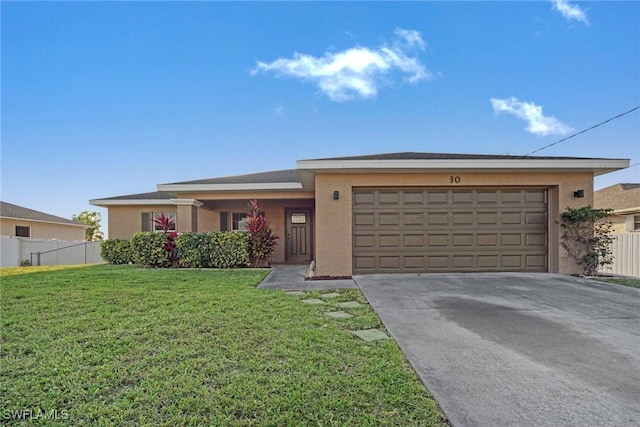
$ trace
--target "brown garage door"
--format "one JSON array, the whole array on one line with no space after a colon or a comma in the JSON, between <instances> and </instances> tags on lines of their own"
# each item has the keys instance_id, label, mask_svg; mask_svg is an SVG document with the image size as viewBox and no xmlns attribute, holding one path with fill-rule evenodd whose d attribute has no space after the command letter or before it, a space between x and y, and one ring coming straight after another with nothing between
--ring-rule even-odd
<instances>
[{"instance_id":1,"label":"brown garage door","mask_svg":"<svg viewBox=\"0 0 640 427\"><path fill-rule=\"evenodd\" d=\"M356 188L353 193L353 274L408 272L522 271L547 272L547 214L546 189L458 189L425 188Z\"/></svg>"}]
</instances>

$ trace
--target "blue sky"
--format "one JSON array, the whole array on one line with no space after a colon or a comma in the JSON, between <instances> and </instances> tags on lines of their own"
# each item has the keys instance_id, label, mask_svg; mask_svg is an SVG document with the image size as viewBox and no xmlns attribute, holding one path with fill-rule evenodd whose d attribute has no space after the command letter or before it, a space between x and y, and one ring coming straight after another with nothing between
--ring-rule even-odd
<instances>
[{"instance_id":1,"label":"blue sky","mask_svg":"<svg viewBox=\"0 0 640 427\"><path fill-rule=\"evenodd\" d=\"M89 205L88 199L151 191L159 183L294 168L296 159L406 151L502 154L525 154L640 105L640 2L357 2L353 3L265 2L2 2L2 149L2 200L65 217L86 209L106 211ZM632 164L640 162L640 109L621 118L545 150L536 155L629 158ZM640 182L640 165L595 179L597 189L619 182Z\"/></svg>"}]
</instances>

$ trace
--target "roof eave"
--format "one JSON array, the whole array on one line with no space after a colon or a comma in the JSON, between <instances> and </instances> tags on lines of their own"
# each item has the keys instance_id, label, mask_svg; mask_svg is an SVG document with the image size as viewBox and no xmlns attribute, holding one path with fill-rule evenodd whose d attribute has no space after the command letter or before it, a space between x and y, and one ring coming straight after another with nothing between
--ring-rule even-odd
<instances>
[{"instance_id":1,"label":"roof eave","mask_svg":"<svg viewBox=\"0 0 640 427\"><path fill-rule=\"evenodd\" d=\"M526 172L555 170L590 171L597 175L628 168L630 159L426 159L404 160L301 160L297 162L298 168L302 170L343 172L367 170L376 171L410 171L414 172L429 171L435 172L456 170L477 171L522 171Z\"/></svg>"},{"instance_id":2,"label":"roof eave","mask_svg":"<svg viewBox=\"0 0 640 427\"><path fill-rule=\"evenodd\" d=\"M157 190L161 192L193 192L216 191L241 191L264 190L270 190L274 191L283 190L302 190L304 186L299 182L284 182L282 183L247 183L225 184L161 184L157 185Z\"/></svg>"},{"instance_id":3,"label":"roof eave","mask_svg":"<svg viewBox=\"0 0 640 427\"><path fill-rule=\"evenodd\" d=\"M114 206L139 205L175 205L170 199L108 199L93 199L88 201L91 205L103 207Z\"/></svg>"}]
</instances>

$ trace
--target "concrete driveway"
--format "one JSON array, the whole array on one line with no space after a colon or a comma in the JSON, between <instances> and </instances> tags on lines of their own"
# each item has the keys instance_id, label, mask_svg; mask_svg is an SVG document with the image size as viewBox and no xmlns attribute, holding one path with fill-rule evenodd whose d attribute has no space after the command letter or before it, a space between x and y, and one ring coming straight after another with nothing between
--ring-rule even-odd
<instances>
[{"instance_id":1,"label":"concrete driveway","mask_svg":"<svg viewBox=\"0 0 640 427\"><path fill-rule=\"evenodd\" d=\"M585 279L551 274L495 274L375 275L353 277L427 387L433 394L454 426L640 426L640 290L617 285L603 284Z\"/></svg>"}]
</instances>

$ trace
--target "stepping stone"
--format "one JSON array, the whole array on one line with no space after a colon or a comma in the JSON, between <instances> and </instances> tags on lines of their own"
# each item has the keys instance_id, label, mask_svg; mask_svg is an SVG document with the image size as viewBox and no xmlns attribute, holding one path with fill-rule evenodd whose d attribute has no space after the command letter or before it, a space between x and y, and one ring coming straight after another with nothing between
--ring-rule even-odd
<instances>
[{"instance_id":1,"label":"stepping stone","mask_svg":"<svg viewBox=\"0 0 640 427\"><path fill-rule=\"evenodd\" d=\"M317 305L322 304L326 304L326 302L322 300L316 298L312 298L308 299L305 299L300 301L306 304Z\"/></svg>"},{"instance_id":2,"label":"stepping stone","mask_svg":"<svg viewBox=\"0 0 640 427\"><path fill-rule=\"evenodd\" d=\"M383 332L379 330L375 329L369 329L367 330L363 330L353 331L353 334L365 341L369 342L389 339L389 337Z\"/></svg>"},{"instance_id":3,"label":"stepping stone","mask_svg":"<svg viewBox=\"0 0 640 427\"><path fill-rule=\"evenodd\" d=\"M364 306L364 305L359 303L355 301L352 301L348 302L344 302L336 304L338 306L342 308L358 308Z\"/></svg>"},{"instance_id":4,"label":"stepping stone","mask_svg":"<svg viewBox=\"0 0 640 427\"><path fill-rule=\"evenodd\" d=\"M354 317L350 314L342 311L337 311L335 312L328 312L324 314L327 315L327 316L340 319Z\"/></svg>"},{"instance_id":5,"label":"stepping stone","mask_svg":"<svg viewBox=\"0 0 640 427\"><path fill-rule=\"evenodd\" d=\"M302 296L306 294L304 291L295 290L293 291L286 291L284 292L290 295L301 296Z\"/></svg>"},{"instance_id":6,"label":"stepping stone","mask_svg":"<svg viewBox=\"0 0 640 427\"><path fill-rule=\"evenodd\" d=\"M321 296L319 297L323 298L335 298L341 295L342 294L336 293L327 293L319 295Z\"/></svg>"}]
</instances>

